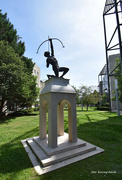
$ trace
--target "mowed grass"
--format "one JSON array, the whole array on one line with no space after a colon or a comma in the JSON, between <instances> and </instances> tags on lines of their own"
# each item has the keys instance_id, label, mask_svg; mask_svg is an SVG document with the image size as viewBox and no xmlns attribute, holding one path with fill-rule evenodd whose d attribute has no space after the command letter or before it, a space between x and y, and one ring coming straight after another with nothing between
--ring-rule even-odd
<instances>
[{"instance_id":1,"label":"mowed grass","mask_svg":"<svg viewBox=\"0 0 122 180\"><path fill-rule=\"evenodd\" d=\"M44 175L38 176L35 171L29 159L27 154L20 141L23 139L39 135L39 114L38 112L29 116L25 116L21 117L11 118L5 121L0 120L0 180L47 180L83 180L113 180L117 180L122 179L122 115L118 118L116 113L112 113L103 111L99 111L91 109L88 111L81 111L80 106L77 110L77 124L78 138L82 139L86 141L102 148L106 151L105 152L75 163L64 167ZM68 132L68 112L66 108L64 111L64 124L65 132Z\"/></svg>"}]
</instances>

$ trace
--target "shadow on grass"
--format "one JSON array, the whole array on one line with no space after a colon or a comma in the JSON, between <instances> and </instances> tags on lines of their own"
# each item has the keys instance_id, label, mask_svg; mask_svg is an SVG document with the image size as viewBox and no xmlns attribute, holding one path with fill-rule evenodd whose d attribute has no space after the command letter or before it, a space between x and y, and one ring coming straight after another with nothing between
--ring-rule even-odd
<instances>
[{"instance_id":1,"label":"shadow on grass","mask_svg":"<svg viewBox=\"0 0 122 180\"><path fill-rule=\"evenodd\" d=\"M77 112L88 112L89 111L90 113L90 110L86 111L88 110L82 110L84 111L80 110L77 110ZM91 111L93 111L92 109Z\"/></svg>"},{"instance_id":2,"label":"shadow on grass","mask_svg":"<svg viewBox=\"0 0 122 180\"><path fill-rule=\"evenodd\" d=\"M82 114L81 116L77 116L77 126L78 138L82 139L89 142L90 139L94 141L92 142L90 142L94 144L95 139L102 142L102 141L105 142L114 141L118 140L119 143L122 139L122 137L120 133L121 131L122 133L122 116L116 117L118 116L113 115L113 116L114 117L110 116L110 112L104 114L100 112L99 111L100 116L104 116L105 117L104 120L100 120L96 121L92 118L94 117L92 115L90 119L90 116L91 114L84 113L83 120L83 125L82 122ZM64 122L65 132L69 133L68 132L68 124L66 119L64 119ZM82 112L81 110L80 112ZM84 122L85 120L85 124Z\"/></svg>"},{"instance_id":3,"label":"shadow on grass","mask_svg":"<svg viewBox=\"0 0 122 180\"><path fill-rule=\"evenodd\" d=\"M77 124L78 128L78 134L79 138L82 138L87 141L87 140L92 139L94 141L95 139L104 142L115 141L121 142L122 138L122 134L119 132L122 132L122 116L118 117L108 117L107 115L105 120L98 121L96 122L92 122L90 118L86 115L87 118L89 122L82 124L79 123ZM93 143L92 141L91 143Z\"/></svg>"},{"instance_id":4,"label":"shadow on grass","mask_svg":"<svg viewBox=\"0 0 122 180\"><path fill-rule=\"evenodd\" d=\"M6 123L7 125L10 121L11 122L12 119L15 119L15 117L5 117L1 119L0 120L0 124Z\"/></svg>"},{"instance_id":5,"label":"shadow on grass","mask_svg":"<svg viewBox=\"0 0 122 180\"><path fill-rule=\"evenodd\" d=\"M88 111L87 108L83 108L83 111L82 108L78 109L77 108L77 112L93 112L97 111L97 110L96 106L95 108L90 109L92 108L88 108Z\"/></svg>"},{"instance_id":6,"label":"shadow on grass","mask_svg":"<svg viewBox=\"0 0 122 180\"><path fill-rule=\"evenodd\" d=\"M28 116L26 117L31 116L36 116L40 113L36 114L38 113L28 113L20 114L22 113L18 113L16 114L12 114L1 118L0 120L0 124L7 123L8 125L9 121L10 123L12 119L16 119L15 118L24 116L24 117Z\"/></svg>"},{"instance_id":7,"label":"shadow on grass","mask_svg":"<svg viewBox=\"0 0 122 180\"><path fill-rule=\"evenodd\" d=\"M5 173L17 172L21 170L26 169L32 167L32 165L22 144L21 145L21 140L31 137L36 136L38 135L39 129L38 127L37 127L30 131L28 131L9 142L5 144L0 147L0 155L1 153L0 160L0 173L7 174Z\"/></svg>"},{"instance_id":8,"label":"shadow on grass","mask_svg":"<svg viewBox=\"0 0 122 180\"><path fill-rule=\"evenodd\" d=\"M122 124L122 116L118 117L112 117L108 119L108 115L105 120L94 122L91 123L91 120L88 113L86 117L88 121L84 124L78 123L78 138L82 139L88 142L100 147L104 149L106 154L102 155L105 157L102 160L102 157L100 162L104 164L104 159L109 161L110 167L112 167L108 170L114 169L114 167L116 171L118 171L122 168L120 164L118 167L118 158L121 150L116 148L121 146L120 145L122 138L121 132L122 130L122 126L119 125ZM26 138L32 137L34 136L38 136L39 131L39 127L37 127L29 131L27 131L21 135L15 138L11 141L5 144L0 147L0 155L1 153L0 160L0 173L4 174L11 173L16 173L25 169L32 167L32 165L26 152L20 141ZM65 127L65 132L68 132L68 126L67 117L64 121ZM99 168L96 163L94 163L95 168ZM114 156L108 155L112 153L114 154ZM98 163L99 161L99 156L97 159ZM54 172L58 172L58 169L57 171ZM118 154L115 153L119 152L118 153Z\"/></svg>"},{"instance_id":9,"label":"shadow on grass","mask_svg":"<svg viewBox=\"0 0 122 180\"><path fill-rule=\"evenodd\" d=\"M101 154L97 155L86 160L81 161L74 165L70 165L71 169L72 169L76 168L79 173L82 169L82 174L86 175L86 179L104 179L102 174L95 174L95 176L94 177L92 173L88 174L94 170L97 172L101 170L102 171L114 171L117 173L115 174L116 178L115 179L119 179L121 175L122 171L121 155L122 143L121 145L122 137L122 116L118 117L114 115L113 116L115 117L109 117L109 112L106 118L107 119L97 121L91 123L93 117L91 118L90 119L90 113L87 118L86 114L84 114L86 117L86 123L81 124L81 117L77 117L79 118L79 122L77 126L77 130L78 138L86 141L101 148L105 150L105 152ZM68 132L68 128L67 121L65 118L64 123L66 125L65 132ZM109 174L111 175L107 175L108 179L113 179L113 174ZM73 173L71 179L79 179L74 176L73 178ZM81 168L82 167L87 167L87 171L86 168ZM66 166L65 168L69 169Z\"/></svg>"},{"instance_id":10,"label":"shadow on grass","mask_svg":"<svg viewBox=\"0 0 122 180\"><path fill-rule=\"evenodd\" d=\"M87 115L89 114L85 115L90 123L91 122L92 122L89 116Z\"/></svg>"}]
</instances>

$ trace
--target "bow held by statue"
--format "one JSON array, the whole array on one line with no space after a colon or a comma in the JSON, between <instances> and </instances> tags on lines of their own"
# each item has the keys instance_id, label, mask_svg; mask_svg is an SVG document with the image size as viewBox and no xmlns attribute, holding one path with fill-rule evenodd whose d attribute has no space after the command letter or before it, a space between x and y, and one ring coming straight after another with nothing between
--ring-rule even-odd
<instances>
[{"instance_id":1,"label":"bow held by statue","mask_svg":"<svg viewBox=\"0 0 122 180\"><path fill-rule=\"evenodd\" d=\"M62 41L57 38L50 38L46 40L40 44L37 50L37 54L38 53L41 46L46 42L52 40L58 40L61 44L63 48L65 47L62 42Z\"/></svg>"}]
</instances>

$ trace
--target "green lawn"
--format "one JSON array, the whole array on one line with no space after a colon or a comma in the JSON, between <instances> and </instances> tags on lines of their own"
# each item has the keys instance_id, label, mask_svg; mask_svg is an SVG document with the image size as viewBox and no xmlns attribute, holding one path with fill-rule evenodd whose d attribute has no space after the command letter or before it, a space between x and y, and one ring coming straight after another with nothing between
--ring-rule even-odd
<instances>
[{"instance_id":1,"label":"green lawn","mask_svg":"<svg viewBox=\"0 0 122 180\"><path fill-rule=\"evenodd\" d=\"M64 167L44 175L38 176L35 171L20 141L23 139L39 135L39 117L38 112L29 116L25 116L13 118L11 118L5 121L0 120L0 180L46 180L83 180L117 180L122 179L122 115L119 117L117 117L116 113L112 113L103 111L98 111L90 109L89 111L81 111L79 107L77 110L77 116L78 138L79 138L105 149L105 152L103 153ZM64 110L64 116L65 132L68 132L67 115L67 110Z\"/></svg>"}]
</instances>

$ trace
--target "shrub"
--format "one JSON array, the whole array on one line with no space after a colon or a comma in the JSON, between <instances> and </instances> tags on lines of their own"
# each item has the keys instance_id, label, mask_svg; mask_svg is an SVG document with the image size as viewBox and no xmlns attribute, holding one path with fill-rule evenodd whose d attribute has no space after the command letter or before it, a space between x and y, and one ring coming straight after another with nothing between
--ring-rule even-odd
<instances>
[{"instance_id":1,"label":"shrub","mask_svg":"<svg viewBox=\"0 0 122 180\"><path fill-rule=\"evenodd\" d=\"M35 107L34 110L35 111L39 111L39 107Z\"/></svg>"},{"instance_id":2,"label":"shrub","mask_svg":"<svg viewBox=\"0 0 122 180\"><path fill-rule=\"evenodd\" d=\"M109 107L105 106L101 106L97 107L97 110L105 111L109 111L110 110Z\"/></svg>"}]
</instances>

